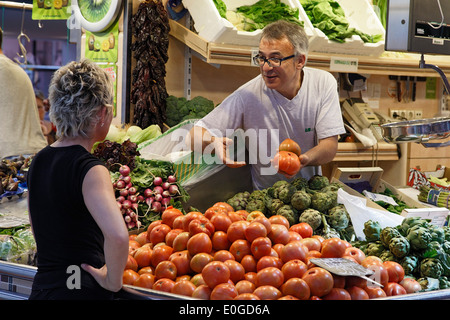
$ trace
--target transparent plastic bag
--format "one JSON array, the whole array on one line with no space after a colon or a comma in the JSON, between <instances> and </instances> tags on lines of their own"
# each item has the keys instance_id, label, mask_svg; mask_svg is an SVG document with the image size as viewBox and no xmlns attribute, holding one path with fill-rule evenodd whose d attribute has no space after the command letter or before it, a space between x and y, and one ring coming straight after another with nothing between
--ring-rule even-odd
<instances>
[{"instance_id":1,"label":"transparent plastic bag","mask_svg":"<svg viewBox=\"0 0 450 320\"><path fill-rule=\"evenodd\" d=\"M355 233L359 240L365 240L365 236L363 231L365 222L369 220L378 221L381 227L394 227L401 224L404 218L403 216L374 208L368 207L366 204L366 199L361 197L351 195L342 189L338 189L338 203L343 204L350 216Z\"/></svg>"},{"instance_id":2,"label":"transparent plastic bag","mask_svg":"<svg viewBox=\"0 0 450 320\"><path fill-rule=\"evenodd\" d=\"M168 161L173 163L178 182L185 188L189 189L192 186L211 176L225 168L225 164L221 163L217 156L208 153L202 154L192 151L186 142L186 138L190 130L198 120L191 119L184 121L165 132L160 136L150 141L139 146L139 151L143 159L161 160ZM245 147L242 132L238 130L228 138L237 139L237 150L231 152L230 157L240 159L245 155Z\"/></svg>"}]
</instances>

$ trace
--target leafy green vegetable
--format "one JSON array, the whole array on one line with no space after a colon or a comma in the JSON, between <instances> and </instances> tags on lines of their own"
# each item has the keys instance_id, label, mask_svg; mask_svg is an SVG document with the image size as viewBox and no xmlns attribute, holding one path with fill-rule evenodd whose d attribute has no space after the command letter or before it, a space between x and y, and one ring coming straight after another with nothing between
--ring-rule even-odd
<instances>
[{"instance_id":1,"label":"leafy green vegetable","mask_svg":"<svg viewBox=\"0 0 450 320\"><path fill-rule=\"evenodd\" d=\"M178 98L172 95L166 99L166 114L167 118L166 122L168 126L172 127L181 122L185 120L192 119L201 119L214 109L214 105L213 101L201 96L197 96L189 100L183 97Z\"/></svg>"},{"instance_id":2,"label":"leafy green vegetable","mask_svg":"<svg viewBox=\"0 0 450 320\"><path fill-rule=\"evenodd\" d=\"M221 0L213 0L213 2L217 9L221 17L226 19L226 15L227 9L226 4Z\"/></svg>"},{"instance_id":3,"label":"leafy green vegetable","mask_svg":"<svg viewBox=\"0 0 450 320\"><path fill-rule=\"evenodd\" d=\"M299 8L292 8L278 0L261 0L252 5L247 5L236 8L236 12L241 14L249 20L246 20L246 24L251 25L245 29L248 31L254 31L258 29L263 29L266 25L279 20L284 20L304 26L304 22L299 20Z\"/></svg>"},{"instance_id":4,"label":"leafy green vegetable","mask_svg":"<svg viewBox=\"0 0 450 320\"><path fill-rule=\"evenodd\" d=\"M319 29L330 39L342 43L346 41L344 40L354 35L358 35L365 42L375 43L382 40L383 34L374 35L370 35L350 27L344 11L337 1L329 0L300 0L301 3L305 11L314 27Z\"/></svg>"}]
</instances>

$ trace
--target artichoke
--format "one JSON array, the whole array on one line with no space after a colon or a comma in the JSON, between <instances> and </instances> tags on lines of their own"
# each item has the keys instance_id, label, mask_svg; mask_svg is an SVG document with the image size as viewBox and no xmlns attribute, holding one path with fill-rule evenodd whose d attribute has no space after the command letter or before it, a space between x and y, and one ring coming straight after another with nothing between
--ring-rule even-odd
<instances>
[{"instance_id":1,"label":"artichoke","mask_svg":"<svg viewBox=\"0 0 450 320\"><path fill-rule=\"evenodd\" d=\"M380 234L382 229L378 221L369 220L364 223L364 225L363 232L365 236L367 241L375 241L380 240Z\"/></svg>"},{"instance_id":2,"label":"artichoke","mask_svg":"<svg viewBox=\"0 0 450 320\"><path fill-rule=\"evenodd\" d=\"M429 225L428 221L425 220L419 217L408 217L404 219L399 227L399 230L402 235L407 236L411 228L412 228L417 225L427 228Z\"/></svg>"},{"instance_id":3,"label":"artichoke","mask_svg":"<svg viewBox=\"0 0 450 320\"><path fill-rule=\"evenodd\" d=\"M259 211L265 214L266 214L266 208L265 201L260 199L251 199L253 200L249 200L246 206L245 210L250 213L250 212L255 211Z\"/></svg>"},{"instance_id":4,"label":"artichoke","mask_svg":"<svg viewBox=\"0 0 450 320\"><path fill-rule=\"evenodd\" d=\"M431 237L431 241L436 241L441 244L445 241L445 234L444 229L434 225L430 225L428 229L430 232Z\"/></svg>"},{"instance_id":5,"label":"artichoke","mask_svg":"<svg viewBox=\"0 0 450 320\"><path fill-rule=\"evenodd\" d=\"M445 276L439 278L439 289L449 289L450 287L450 280Z\"/></svg>"},{"instance_id":6,"label":"artichoke","mask_svg":"<svg viewBox=\"0 0 450 320\"><path fill-rule=\"evenodd\" d=\"M395 236L400 236L400 233L396 228L392 227L386 227L382 229L380 233L380 240L383 245L387 248L389 248L389 244L392 238L397 237Z\"/></svg>"},{"instance_id":7,"label":"artichoke","mask_svg":"<svg viewBox=\"0 0 450 320\"><path fill-rule=\"evenodd\" d=\"M244 191L246 192L241 192L236 194L232 197L226 201L226 202L232 206L235 211L240 210L245 210L250 194L248 191Z\"/></svg>"},{"instance_id":8,"label":"artichoke","mask_svg":"<svg viewBox=\"0 0 450 320\"><path fill-rule=\"evenodd\" d=\"M296 210L290 205L284 205L275 213L278 215L284 216L289 222L290 226L291 226L297 223L299 219L299 216L297 210Z\"/></svg>"},{"instance_id":9,"label":"artichoke","mask_svg":"<svg viewBox=\"0 0 450 320\"><path fill-rule=\"evenodd\" d=\"M390 250L384 250L379 257L383 262L386 261L396 261L396 258Z\"/></svg>"},{"instance_id":10,"label":"artichoke","mask_svg":"<svg viewBox=\"0 0 450 320\"><path fill-rule=\"evenodd\" d=\"M328 212L328 217L327 221L331 227L337 230L341 230L347 228L349 224L350 220L349 214L348 213L344 205L340 204L331 208Z\"/></svg>"},{"instance_id":11,"label":"artichoke","mask_svg":"<svg viewBox=\"0 0 450 320\"><path fill-rule=\"evenodd\" d=\"M321 226L322 222L322 215L319 211L309 208L311 209L307 209L302 212L299 218L299 222L304 222L309 224L312 228L314 230L318 229Z\"/></svg>"},{"instance_id":12,"label":"artichoke","mask_svg":"<svg viewBox=\"0 0 450 320\"><path fill-rule=\"evenodd\" d=\"M300 210L304 210L310 207L311 203L311 195L306 192L307 191L300 190L295 192L294 193L291 198L291 204L295 209Z\"/></svg>"},{"instance_id":13,"label":"artichoke","mask_svg":"<svg viewBox=\"0 0 450 320\"><path fill-rule=\"evenodd\" d=\"M410 275L416 272L418 268L419 262L419 260L417 256L411 255L407 255L399 261L399 264L403 267L405 274L406 275Z\"/></svg>"},{"instance_id":14,"label":"artichoke","mask_svg":"<svg viewBox=\"0 0 450 320\"><path fill-rule=\"evenodd\" d=\"M321 212L325 212L329 209L336 205L336 199L333 193L331 192L318 192L311 195L311 207Z\"/></svg>"},{"instance_id":15,"label":"artichoke","mask_svg":"<svg viewBox=\"0 0 450 320\"><path fill-rule=\"evenodd\" d=\"M284 202L279 199L272 199L266 203L267 213L270 215L275 215L280 208L285 205Z\"/></svg>"},{"instance_id":16,"label":"artichoke","mask_svg":"<svg viewBox=\"0 0 450 320\"><path fill-rule=\"evenodd\" d=\"M420 273L421 277L429 277L438 279L442 276L444 271L441 262L436 258L426 258L421 261L420 266Z\"/></svg>"},{"instance_id":17,"label":"artichoke","mask_svg":"<svg viewBox=\"0 0 450 320\"><path fill-rule=\"evenodd\" d=\"M302 177L297 177L299 178L295 178L291 183L296 189L297 190L305 190L308 186L308 181L307 179Z\"/></svg>"},{"instance_id":18,"label":"artichoke","mask_svg":"<svg viewBox=\"0 0 450 320\"><path fill-rule=\"evenodd\" d=\"M332 182L334 183L331 183L320 190L322 192L328 192L330 191L335 192L339 191L337 190L343 187L338 183L336 182Z\"/></svg>"},{"instance_id":19,"label":"artichoke","mask_svg":"<svg viewBox=\"0 0 450 320\"><path fill-rule=\"evenodd\" d=\"M448 240L444 241L442 245L441 246L444 251L446 254L450 254L450 241L446 241Z\"/></svg>"},{"instance_id":20,"label":"artichoke","mask_svg":"<svg viewBox=\"0 0 450 320\"><path fill-rule=\"evenodd\" d=\"M330 184L328 178L324 176L318 175L313 175L308 181L308 187L313 190L320 190Z\"/></svg>"},{"instance_id":21,"label":"artichoke","mask_svg":"<svg viewBox=\"0 0 450 320\"><path fill-rule=\"evenodd\" d=\"M431 240L431 235L428 229L424 227L419 224L418 224L413 227L409 229L407 236L406 236L410 243L412 249L417 250L426 249Z\"/></svg>"},{"instance_id":22,"label":"artichoke","mask_svg":"<svg viewBox=\"0 0 450 320\"><path fill-rule=\"evenodd\" d=\"M284 184L278 188L278 198L286 204L289 204L293 195L296 191L296 188L290 184Z\"/></svg>"},{"instance_id":23,"label":"artichoke","mask_svg":"<svg viewBox=\"0 0 450 320\"><path fill-rule=\"evenodd\" d=\"M404 237L400 235L399 236L392 238L390 242L389 243L389 249L392 253L392 254L398 258L402 258L408 255L408 254L410 250L410 244L408 240Z\"/></svg>"},{"instance_id":24,"label":"artichoke","mask_svg":"<svg viewBox=\"0 0 450 320\"><path fill-rule=\"evenodd\" d=\"M267 193L270 197L274 198L278 198L279 188L280 187L284 185L285 185L290 183L284 180L280 180L276 182L271 187L267 189Z\"/></svg>"},{"instance_id":25,"label":"artichoke","mask_svg":"<svg viewBox=\"0 0 450 320\"><path fill-rule=\"evenodd\" d=\"M322 214L321 213L323 226L321 233L320 234L324 239L337 238L341 238L339 232L329 226L324 215Z\"/></svg>"},{"instance_id":26,"label":"artichoke","mask_svg":"<svg viewBox=\"0 0 450 320\"><path fill-rule=\"evenodd\" d=\"M365 250L365 252L366 256L370 256L370 255L379 257L386 249L385 248L381 243L380 241L376 241L374 242L370 242L367 246Z\"/></svg>"}]
</instances>

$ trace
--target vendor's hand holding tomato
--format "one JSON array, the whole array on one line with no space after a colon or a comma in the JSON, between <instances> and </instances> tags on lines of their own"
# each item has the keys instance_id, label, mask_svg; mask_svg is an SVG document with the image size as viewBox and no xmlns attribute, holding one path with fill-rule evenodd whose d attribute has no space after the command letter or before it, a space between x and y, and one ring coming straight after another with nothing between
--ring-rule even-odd
<instances>
[{"instance_id":1,"label":"vendor's hand holding tomato","mask_svg":"<svg viewBox=\"0 0 450 320\"><path fill-rule=\"evenodd\" d=\"M272 165L276 168L278 172L284 175L288 178L294 177L300 170L302 166L301 163L301 148L296 142L291 139L285 139L280 145L276 154L272 161Z\"/></svg>"}]
</instances>

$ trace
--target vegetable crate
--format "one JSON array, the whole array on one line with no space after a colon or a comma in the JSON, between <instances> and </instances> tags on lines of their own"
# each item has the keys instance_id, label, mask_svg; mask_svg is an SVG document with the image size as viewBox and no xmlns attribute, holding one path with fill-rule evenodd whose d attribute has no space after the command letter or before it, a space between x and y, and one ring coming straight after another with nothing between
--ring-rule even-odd
<instances>
[{"instance_id":1,"label":"vegetable crate","mask_svg":"<svg viewBox=\"0 0 450 320\"><path fill-rule=\"evenodd\" d=\"M373 43L364 42L361 37L357 35L353 35L342 43L330 40L319 28L313 28L317 36L310 43L310 51L328 53L371 56L379 56L384 52L385 40L385 30L382 24L369 1L365 0L336 0L343 10L350 27L373 36L381 34L383 40Z\"/></svg>"},{"instance_id":2,"label":"vegetable crate","mask_svg":"<svg viewBox=\"0 0 450 320\"><path fill-rule=\"evenodd\" d=\"M218 10L212 0L183 0L183 5L189 12L194 22L194 27L200 37L204 38L206 41L214 43L221 43L233 45L243 45L258 48L260 36L263 30L259 29L254 31L239 31L231 22L226 19L221 17ZM316 36L315 30L298 0L281 0L281 2L292 8L299 9L299 20L304 22L304 29L311 43ZM257 0L223 0L228 10L235 11L237 7L256 4Z\"/></svg>"}]
</instances>

